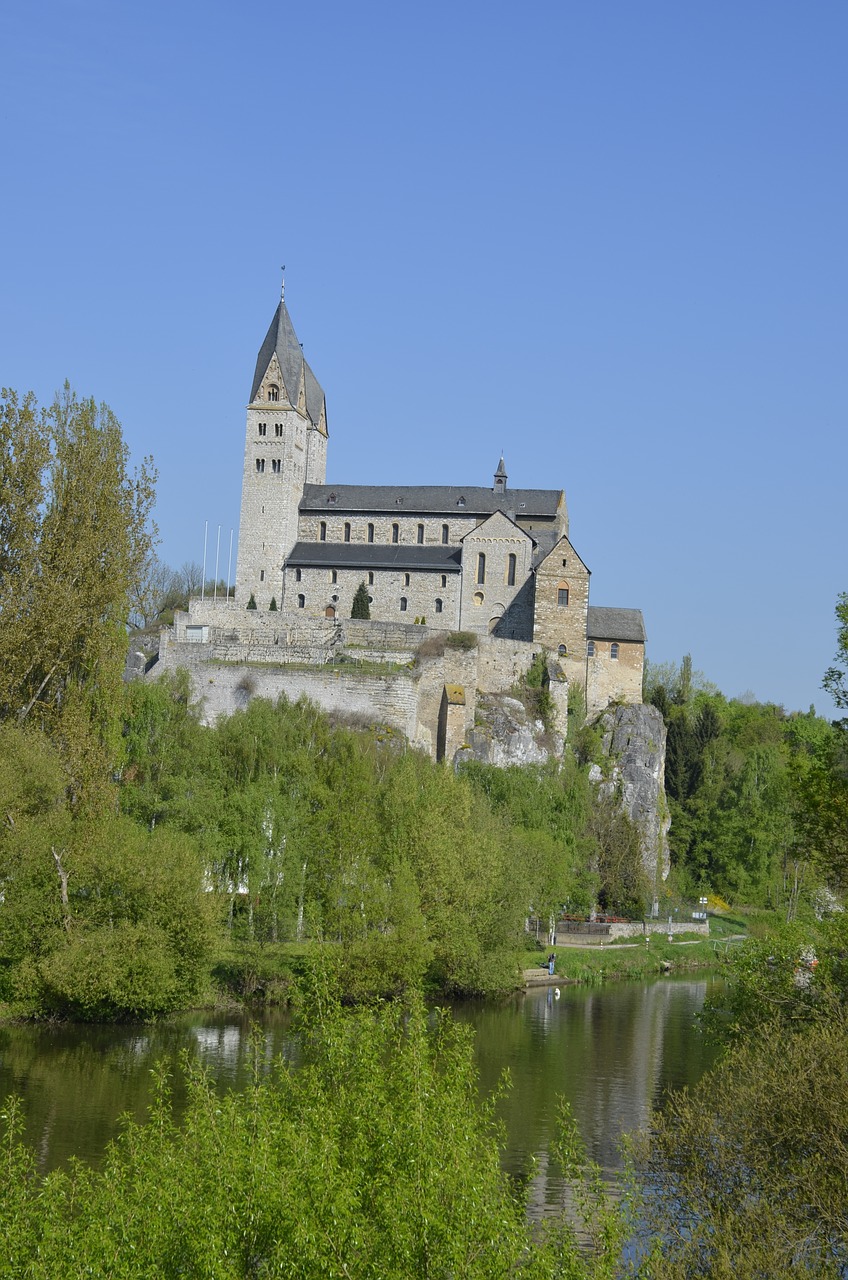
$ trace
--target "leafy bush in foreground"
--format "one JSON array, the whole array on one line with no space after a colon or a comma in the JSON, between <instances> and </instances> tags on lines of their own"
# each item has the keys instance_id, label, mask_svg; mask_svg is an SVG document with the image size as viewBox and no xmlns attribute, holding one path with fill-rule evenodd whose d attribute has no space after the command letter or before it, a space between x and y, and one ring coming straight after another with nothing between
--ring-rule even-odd
<instances>
[{"instance_id":1,"label":"leafy bush in foreground","mask_svg":"<svg viewBox=\"0 0 848 1280\"><path fill-rule=\"evenodd\" d=\"M369 1012L341 1013L324 991L312 1003L322 1013L302 1034L303 1063L295 1069L281 1060L267 1077L262 1074L262 1044L256 1039L256 1077L246 1092L219 1098L201 1073L192 1075L190 1104L181 1129L171 1121L167 1079L159 1079L158 1097L147 1124L129 1123L98 1173L79 1165L41 1180L16 1136L14 1115L3 1150L7 1189L0 1203L0 1232L4 1241L3 1275L146 1277L373 1277L382 1280L454 1276L474 1280L610 1277L621 1237L608 1233L593 1262L578 1250L575 1231L563 1224L534 1239L521 1198L500 1168L498 1141L490 1107L481 1107L467 1032L447 1015L428 1015L419 999Z\"/></svg>"}]
</instances>

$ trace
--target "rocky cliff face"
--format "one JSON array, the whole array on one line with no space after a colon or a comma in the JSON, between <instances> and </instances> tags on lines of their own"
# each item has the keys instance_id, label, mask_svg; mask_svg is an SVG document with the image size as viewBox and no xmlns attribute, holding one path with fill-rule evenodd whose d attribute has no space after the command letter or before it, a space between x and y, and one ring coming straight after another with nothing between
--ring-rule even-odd
<instances>
[{"instance_id":1,"label":"rocky cliff face","mask_svg":"<svg viewBox=\"0 0 848 1280\"><path fill-rule=\"evenodd\" d=\"M601 715L603 765L592 765L591 775L601 794L615 797L640 832L643 864L652 884L669 873L669 854L667 834L670 823L664 785L666 730L661 713L654 707L642 704L613 707ZM504 695L478 695L475 727L467 733L467 744L456 753L456 764L469 759L501 767L516 765L538 765L562 756L563 742L561 735L547 733L541 721L533 717L518 699Z\"/></svg>"},{"instance_id":2,"label":"rocky cliff face","mask_svg":"<svg viewBox=\"0 0 848 1280\"><path fill-rule=\"evenodd\" d=\"M552 757L560 757L563 749L562 737L557 734L548 734L541 720L535 719L518 699L504 695L478 695L475 727L467 732L468 743L456 753L455 763L472 760L501 767L542 764Z\"/></svg>"},{"instance_id":3,"label":"rocky cliff face","mask_svg":"<svg viewBox=\"0 0 848 1280\"><path fill-rule=\"evenodd\" d=\"M602 794L618 796L622 807L641 833L643 866L651 879L667 877L670 865L667 837L670 821L664 786L666 731L661 713L653 706L641 704L615 707L602 714L599 722L603 732L602 746L609 763L607 767L593 766L593 776Z\"/></svg>"}]
</instances>

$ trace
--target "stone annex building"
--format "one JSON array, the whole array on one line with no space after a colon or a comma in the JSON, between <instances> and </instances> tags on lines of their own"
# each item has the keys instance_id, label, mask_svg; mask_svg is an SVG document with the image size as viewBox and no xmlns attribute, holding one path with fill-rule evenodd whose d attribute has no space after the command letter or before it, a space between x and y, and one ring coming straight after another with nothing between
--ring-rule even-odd
<instances>
[{"instance_id":1,"label":"stone annex building","mask_svg":"<svg viewBox=\"0 0 848 1280\"><path fill-rule=\"evenodd\" d=\"M502 457L490 483L481 487L455 482L440 486L326 484L328 417L324 392L303 355L283 295L258 354L247 410L235 601L193 601L159 651L167 665L197 666L202 655L196 648L188 661L187 644L217 644L217 661L257 658L285 663L289 654L312 652L319 663L356 631L359 648L378 650L408 650L432 632L474 632L489 669L489 691L495 691L494 669L501 671L504 690L541 648L549 653L557 681L583 689L590 713L616 702L641 703L645 634L640 610L590 605L590 571L570 540L565 493L560 489L512 489ZM368 589L371 623L351 622L352 598L362 582Z\"/></svg>"}]
</instances>

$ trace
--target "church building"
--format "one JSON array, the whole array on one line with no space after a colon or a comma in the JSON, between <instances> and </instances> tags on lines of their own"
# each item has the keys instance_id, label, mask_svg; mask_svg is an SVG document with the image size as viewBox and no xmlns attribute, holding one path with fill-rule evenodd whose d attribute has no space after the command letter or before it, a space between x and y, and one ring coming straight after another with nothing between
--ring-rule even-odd
<instances>
[{"instance_id":1,"label":"church building","mask_svg":"<svg viewBox=\"0 0 848 1280\"><path fill-rule=\"evenodd\" d=\"M529 641L555 655L563 676L584 689L589 707L641 700L645 637L641 611L590 605L590 571L570 540L566 501L563 489L512 489L502 456L489 483L478 486L455 482L437 486L327 484L328 417L324 392L303 355L283 295L259 352L248 403L236 581L236 606L264 612L276 608L285 620L349 620L356 588L365 583L372 620L475 633L506 641Z\"/></svg>"}]
</instances>

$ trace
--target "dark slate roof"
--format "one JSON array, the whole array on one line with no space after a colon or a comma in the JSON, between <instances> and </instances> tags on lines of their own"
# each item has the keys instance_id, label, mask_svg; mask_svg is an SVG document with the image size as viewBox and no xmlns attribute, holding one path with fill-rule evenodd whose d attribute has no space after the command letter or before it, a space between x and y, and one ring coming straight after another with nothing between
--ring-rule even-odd
<instances>
[{"instance_id":1,"label":"dark slate roof","mask_svg":"<svg viewBox=\"0 0 848 1280\"><path fill-rule=\"evenodd\" d=\"M589 605L588 609L587 626L587 637L591 639L627 641L641 643L645 643L646 637L642 612L637 609L611 608Z\"/></svg>"},{"instance_id":2,"label":"dark slate roof","mask_svg":"<svg viewBox=\"0 0 848 1280\"><path fill-rule=\"evenodd\" d=\"M496 494L491 488L472 486L406 486L326 485L306 484L299 508L301 512L335 510L340 512L421 514L486 516L500 510L517 520L536 518L554 519L564 502L563 490L511 489ZM335 503L329 500L335 494Z\"/></svg>"},{"instance_id":3,"label":"dark slate roof","mask_svg":"<svg viewBox=\"0 0 848 1280\"><path fill-rule=\"evenodd\" d=\"M454 545L422 545L310 542L297 542L285 562L290 566L307 567L417 570L429 570L454 573L461 572L461 549Z\"/></svg>"},{"instance_id":4,"label":"dark slate roof","mask_svg":"<svg viewBox=\"0 0 848 1280\"><path fill-rule=\"evenodd\" d=\"M291 404L297 407L302 381L305 381L305 392L307 415L314 426L318 424L324 402L324 395L319 383L305 360L285 303L281 300L259 352L249 402L253 403L272 356L276 352L282 371L286 394Z\"/></svg>"},{"instance_id":5,"label":"dark slate roof","mask_svg":"<svg viewBox=\"0 0 848 1280\"><path fill-rule=\"evenodd\" d=\"M556 528L538 528L533 531L535 545L532 562L534 568L541 564L561 541L563 536L560 530Z\"/></svg>"}]
</instances>

